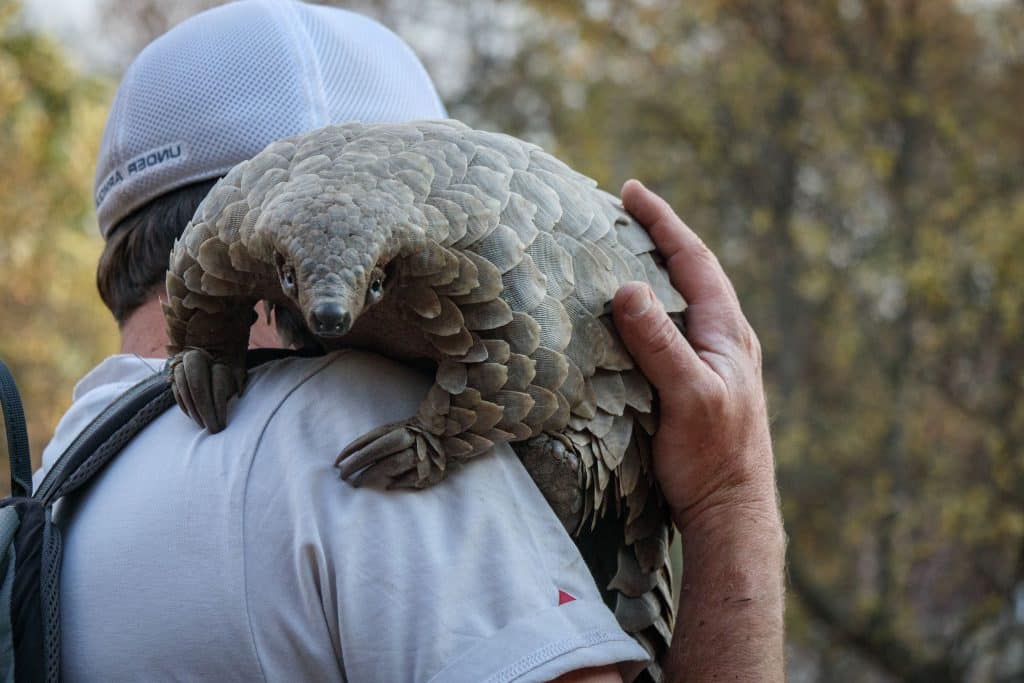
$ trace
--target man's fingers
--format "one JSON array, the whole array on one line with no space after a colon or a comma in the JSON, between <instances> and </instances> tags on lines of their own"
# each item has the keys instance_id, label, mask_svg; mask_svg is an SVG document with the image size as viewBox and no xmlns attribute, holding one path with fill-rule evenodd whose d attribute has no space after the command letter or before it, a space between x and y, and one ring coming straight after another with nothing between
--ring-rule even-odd
<instances>
[{"instance_id":1,"label":"man's fingers","mask_svg":"<svg viewBox=\"0 0 1024 683\"><path fill-rule=\"evenodd\" d=\"M616 326L627 348L649 381L667 397L680 395L682 388L701 381L701 374L710 372L669 317L647 284L640 282L628 282L621 286L613 301L613 313Z\"/></svg>"},{"instance_id":2,"label":"man's fingers","mask_svg":"<svg viewBox=\"0 0 1024 683\"><path fill-rule=\"evenodd\" d=\"M706 348L705 341L724 335L734 338L741 336L745 324L735 291L717 259L702 241L675 213L665 200L642 185L638 180L628 180L622 188L623 205L648 231L666 261L672 282L691 306L687 313L688 331L698 348Z\"/></svg>"},{"instance_id":3,"label":"man's fingers","mask_svg":"<svg viewBox=\"0 0 1024 683\"><path fill-rule=\"evenodd\" d=\"M640 222L655 240L661 253L667 258L679 251L693 249L693 242L700 243L699 237L688 228L664 199L644 186L641 182L635 179L626 180L621 190L621 196L624 208Z\"/></svg>"}]
</instances>

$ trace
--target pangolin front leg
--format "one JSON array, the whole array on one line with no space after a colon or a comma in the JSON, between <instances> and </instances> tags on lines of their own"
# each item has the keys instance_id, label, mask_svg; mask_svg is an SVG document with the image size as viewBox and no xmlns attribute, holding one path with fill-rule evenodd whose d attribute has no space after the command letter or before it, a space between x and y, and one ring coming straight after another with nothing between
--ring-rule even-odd
<instances>
[{"instance_id":1,"label":"pangolin front leg","mask_svg":"<svg viewBox=\"0 0 1024 683\"><path fill-rule=\"evenodd\" d=\"M336 462L342 477L357 485L371 484L391 488L421 488L432 485L444 478L451 463L468 460L488 450L496 444L525 438L534 433L539 420L534 412L535 402L526 389L515 362L510 363L509 346L503 341L475 337L469 351L458 359L446 359L439 364L435 383L429 390L416 415L406 420L379 428L361 437L345 448ZM532 414L534 428L527 424Z\"/></svg>"},{"instance_id":2,"label":"pangolin front leg","mask_svg":"<svg viewBox=\"0 0 1024 683\"><path fill-rule=\"evenodd\" d=\"M443 462L434 462L442 451L436 447L436 436L427 431L414 419L388 424L371 431L349 444L335 462L343 478L350 479L355 486L367 485L383 488L404 485L422 487L431 485L443 477Z\"/></svg>"},{"instance_id":3,"label":"pangolin front leg","mask_svg":"<svg viewBox=\"0 0 1024 683\"><path fill-rule=\"evenodd\" d=\"M437 484L446 474L450 463L469 459L486 451L496 443L511 440L513 435L495 427L502 419L503 408L484 398L478 388L466 384L458 394L452 394L440 384L434 384L416 414L406 420L383 426L364 435L347 446L335 461L341 476L356 485L370 485L387 488L422 488ZM438 371L441 376L448 373L451 361L446 361Z\"/></svg>"},{"instance_id":4,"label":"pangolin front leg","mask_svg":"<svg viewBox=\"0 0 1024 683\"><path fill-rule=\"evenodd\" d=\"M436 383L431 389L416 415L406 420L383 426L364 435L347 446L335 461L341 476L356 485L370 485L386 488L423 488L438 483L445 475L449 461L466 460L487 450L498 440L507 440L511 436L486 427L487 423L495 423L500 419L501 408L479 398L479 393L469 387L459 395L453 396Z\"/></svg>"},{"instance_id":5,"label":"pangolin front leg","mask_svg":"<svg viewBox=\"0 0 1024 683\"><path fill-rule=\"evenodd\" d=\"M189 416L212 433L222 431L226 425L227 405L231 398L241 393L246 379L245 357L251 324L256 321L255 300L247 297L221 297L203 296L187 290L184 279L173 272L167 272L168 301L163 304L170 343L168 349L172 388L177 403Z\"/></svg>"}]
</instances>

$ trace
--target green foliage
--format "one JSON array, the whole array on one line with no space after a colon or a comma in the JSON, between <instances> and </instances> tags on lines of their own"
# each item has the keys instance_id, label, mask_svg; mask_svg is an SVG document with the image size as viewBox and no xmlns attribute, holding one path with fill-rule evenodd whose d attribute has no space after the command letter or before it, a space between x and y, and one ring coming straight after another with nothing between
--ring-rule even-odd
<instances>
[{"instance_id":1,"label":"green foliage","mask_svg":"<svg viewBox=\"0 0 1024 683\"><path fill-rule=\"evenodd\" d=\"M854 0L580 2L533 2L538 32L483 85L469 82L455 111L472 120L555 144L557 152L610 187L633 175L664 194L720 254L762 339L784 510L790 537L793 607L790 620L793 647L818 659L816 675L825 680L954 680L995 678L992 630L1008 630L1014 592L1024 579L1024 409L1020 401L1024 369L1021 329L1024 221L1021 27L1024 7L1002 3L975 10L948 0ZM848 650L877 666L849 665Z\"/></svg>"},{"instance_id":2,"label":"green foliage","mask_svg":"<svg viewBox=\"0 0 1024 683\"><path fill-rule=\"evenodd\" d=\"M37 458L70 400L72 384L101 358L114 350L116 330L94 290L93 275L100 244L92 214L91 187L96 150L103 123L108 90L104 85L78 76L55 44L18 26L17 6L0 2L0 149L0 256L0 356L12 367L26 403L33 454ZM6 454L1 474L6 488Z\"/></svg>"}]
</instances>

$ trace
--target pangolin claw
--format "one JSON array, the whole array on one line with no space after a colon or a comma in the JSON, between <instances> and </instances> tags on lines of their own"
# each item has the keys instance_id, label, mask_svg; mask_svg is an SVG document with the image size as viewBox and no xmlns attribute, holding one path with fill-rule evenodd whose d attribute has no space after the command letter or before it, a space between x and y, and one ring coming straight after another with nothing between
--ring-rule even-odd
<instances>
[{"instance_id":1,"label":"pangolin claw","mask_svg":"<svg viewBox=\"0 0 1024 683\"><path fill-rule=\"evenodd\" d=\"M341 477L355 486L371 486L377 488L423 488L439 481L444 475L444 453L432 445L437 439L429 439L414 419L407 422L398 422L386 425L371 431L352 442L341 453L335 462Z\"/></svg>"},{"instance_id":2,"label":"pangolin claw","mask_svg":"<svg viewBox=\"0 0 1024 683\"><path fill-rule=\"evenodd\" d=\"M226 425L227 404L232 397L240 393L245 375L237 372L229 365L218 361L206 351L201 349L188 349L174 356L169 363L173 394L178 404L200 427L204 427L212 433L222 432Z\"/></svg>"}]
</instances>

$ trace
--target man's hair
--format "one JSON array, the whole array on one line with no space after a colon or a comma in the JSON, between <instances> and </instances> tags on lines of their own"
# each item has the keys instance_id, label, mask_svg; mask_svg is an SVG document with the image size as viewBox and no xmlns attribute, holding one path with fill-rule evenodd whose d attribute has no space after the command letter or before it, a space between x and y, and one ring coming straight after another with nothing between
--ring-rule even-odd
<instances>
[{"instance_id":1,"label":"man's hair","mask_svg":"<svg viewBox=\"0 0 1024 683\"><path fill-rule=\"evenodd\" d=\"M201 202L218 179L212 179L191 184L161 195L132 212L114 226L107 237L97 270L97 284L101 297L120 326L137 309L148 300L164 282L170 255L175 239L179 237Z\"/></svg>"}]
</instances>

